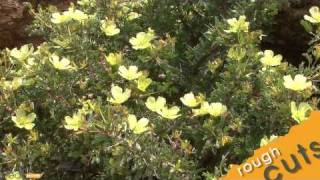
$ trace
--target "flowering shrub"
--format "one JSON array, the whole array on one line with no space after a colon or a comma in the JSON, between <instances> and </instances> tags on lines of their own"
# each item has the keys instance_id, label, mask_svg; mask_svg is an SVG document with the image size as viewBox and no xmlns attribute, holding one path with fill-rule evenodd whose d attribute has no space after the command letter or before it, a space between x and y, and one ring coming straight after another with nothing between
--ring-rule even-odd
<instances>
[{"instance_id":1,"label":"flowering shrub","mask_svg":"<svg viewBox=\"0 0 320 180\"><path fill-rule=\"evenodd\" d=\"M229 165L242 162L258 147L264 145L278 136L286 134L290 127L305 120L311 111L317 109L319 68L317 61L320 57L320 36L319 7L312 7L301 23L312 36L310 49L306 54L307 61L297 68L288 64L283 56L270 50L262 50L259 46L264 35L262 29L269 26L281 5L277 0L259 1L196 1L192 2L145 0L126 1L122 0L80 0L63 12L59 12L53 7L33 12L35 19L31 28L33 33L41 34L46 41L37 47L25 45L20 48L8 49L1 52L0 110L1 116L1 175L7 179L22 179L31 174L48 179L214 179L226 173ZM223 8L233 9L230 13Z\"/></svg>"}]
</instances>

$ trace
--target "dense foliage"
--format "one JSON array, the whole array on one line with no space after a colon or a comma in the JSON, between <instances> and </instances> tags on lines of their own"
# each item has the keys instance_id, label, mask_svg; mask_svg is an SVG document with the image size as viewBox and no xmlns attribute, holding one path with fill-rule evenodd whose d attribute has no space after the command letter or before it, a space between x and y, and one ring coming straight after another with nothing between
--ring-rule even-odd
<instances>
[{"instance_id":1,"label":"dense foliage","mask_svg":"<svg viewBox=\"0 0 320 180\"><path fill-rule=\"evenodd\" d=\"M0 59L0 117L1 159L0 166L0 176L9 180L40 176L45 179L215 179L226 173L229 165L242 162L257 148L280 135L286 134L290 127L306 119L310 111L318 108L318 91L319 67L317 62L320 57L320 13L318 7L312 7L301 23L310 35L310 50L305 54L306 60L298 67L292 66L279 54L260 48L261 39L268 37L268 32L273 24L273 19L283 5L277 0L211 0L207 1L151 0L80 0L75 4L71 4L68 10L59 13L54 6L46 9L30 10L36 18L31 28L32 33L42 35L46 41L37 47L30 44L21 47L2 51Z\"/></svg>"}]
</instances>

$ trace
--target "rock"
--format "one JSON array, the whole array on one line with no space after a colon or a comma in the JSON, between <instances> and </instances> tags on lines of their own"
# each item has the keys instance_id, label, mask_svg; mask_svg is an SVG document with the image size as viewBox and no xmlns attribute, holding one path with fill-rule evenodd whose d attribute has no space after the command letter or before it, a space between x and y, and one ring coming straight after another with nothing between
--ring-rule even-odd
<instances>
[{"instance_id":1,"label":"rock","mask_svg":"<svg viewBox=\"0 0 320 180\"><path fill-rule=\"evenodd\" d=\"M24 31L26 25L30 23L32 18L29 16L24 5L20 2L16 0L0 0L0 47L1 49L5 47L11 47L16 45L21 44L22 41L27 38Z\"/></svg>"},{"instance_id":2,"label":"rock","mask_svg":"<svg viewBox=\"0 0 320 180\"><path fill-rule=\"evenodd\" d=\"M11 48L22 45L28 43L33 43L37 44L42 41L40 37L29 37L25 30L28 25L32 22L32 18L27 11L26 7L21 0L0 0L0 50L6 47ZM32 3L34 7L36 7L41 4L42 5L47 5L49 4L57 6L60 9L66 9L70 3L75 0L62 0L64 1L58 0L29 0L28 2Z\"/></svg>"}]
</instances>

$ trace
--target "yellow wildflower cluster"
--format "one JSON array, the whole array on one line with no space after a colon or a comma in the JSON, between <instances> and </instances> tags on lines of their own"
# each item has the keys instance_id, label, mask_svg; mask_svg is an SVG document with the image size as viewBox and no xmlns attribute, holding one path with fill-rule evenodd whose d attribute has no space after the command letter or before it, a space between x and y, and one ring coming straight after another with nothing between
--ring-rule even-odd
<instances>
[{"instance_id":1,"label":"yellow wildflower cluster","mask_svg":"<svg viewBox=\"0 0 320 180\"><path fill-rule=\"evenodd\" d=\"M228 19L227 22L229 25L229 29L227 30L225 30L225 32L230 33L235 33L243 31L244 32L248 32L249 28L249 22L246 21L246 16L242 15L237 19L236 18Z\"/></svg>"},{"instance_id":2,"label":"yellow wildflower cluster","mask_svg":"<svg viewBox=\"0 0 320 180\"><path fill-rule=\"evenodd\" d=\"M214 117L218 117L226 113L227 111L227 107L221 103L219 102L211 103L209 104L208 102L204 101L201 105L199 109L192 109L194 116L201 116L209 114Z\"/></svg>"},{"instance_id":3,"label":"yellow wildflower cluster","mask_svg":"<svg viewBox=\"0 0 320 180\"><path fill-rule=\"evenodd\" d=\"M11 81L9 80L2 79L0 82L0 86L3 90L8 91L14 91L16 90L23 85L24 81L25 80L21 77L14 77Z\"/></svg>"},{"instance_id":4,"label":"yellow wildflower cluster","mask_svg":"<svg viewBox=\"0 0 320 180\"><path fill-rule=\"evenodd\" d=\"M164 118L172 120L177 118L181 115L179 114L180 108L176 106L174 106L170 108L166 105L166 100L165 98L160 96L156 99L157 98L150 96L152 97L148 97L147 101L145 103L146 106L149 110L157 113Z\"/></svg>"},{"instance_id":5,"label":"yellow wildflower cluster","mask_svg":"<svg viewBox=\"0 0 320 180\"><path fill-rule=\"evenodd\" d=\"M55 24L58 24L70 22L72 20L78 21L79 22L83 22L83 21L88 19L89 16L83 12L79 10L73 8L69 8L68 10L63 12L62 14L59 12L53 13L52 15L51 22Z\"/></svg>"},{"instance_id":6,"label":"yellow wildflower cluster","mask_svg":"<svg viewBox=\"0 0 320 180\"><path fill-rule=\"evenodd\" d=\"M227 107L221 103L218 102L214 103L210 103L206 101L204 101L204 98L200 95L196 97L194 96L193 92L191 92L186 94L182 97L180 99L183 104L191 108L194 108L200 105L201 105L200 108L196 109L192 109L194 116L201 116L209 114L212 116L217 117L222 115L227 112Z\"/></svg>"},{"instance_id":7,"label":"yellow wildflower cluster","mask_svg":"<svg viewBox=\"0 0 320 180\"><path fill-rule=\"evenodd\" d=\"M30 47L29 45L24 45L19 49L15 48L10 51L10 56L20 61L20 62L24 62L26 60L33 54L34 50L33 46Z\"/></svg>"},{"instance_id":8,"label":"yellow wildflower cluster","mask_svg":"<svg viewBox=\"0 0 320 180\"><path fill-rule=\"evenodd\" d=\"M118 70L118 74L125 79L126 79L130 81L136 80L135 81L137 85L137 88L142 91L145 92L148 87L149 87L152 82L152 79L151 79L146 76L140 71L139 71L137 66L129 66L129 68L127 68L124 66L120 66Z\"/></svg>"}]
</instances>

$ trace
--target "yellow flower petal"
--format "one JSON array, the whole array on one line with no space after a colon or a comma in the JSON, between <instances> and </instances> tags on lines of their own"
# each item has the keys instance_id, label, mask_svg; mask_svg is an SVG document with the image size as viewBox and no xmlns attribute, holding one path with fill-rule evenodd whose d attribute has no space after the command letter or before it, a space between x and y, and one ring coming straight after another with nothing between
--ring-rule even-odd
<instances>
[{"instance_id":1,"label":"yellow flower petal","mask_svg":"<svg viewBox=\"0 0 320 180\"><path fill-rule=\"evenodd\" d=\"M189 107L195 107L199 105L200 103L196 98L193 93L194 92L190 92L190 93L185 94L183 98L182 96L180 99L183 104Z\"/></svg>"},{"instance_id":2,"label":"yellow flower petal","mask_svg":"<svg viewBox=\"0 0 320 180\"><path fill-rule=\"evenodd\" d=\"M150 110L154 112L156 112L165 106L166 102L166 99L165 98L160 96L156 99L155 98L151 96L152 97L148 97L148 98L145 104L146 104L146 107Z\"/></svg>"},{"instance_id":3,"label":"yellow flower petal","mask_svg":"<svg viewBox=\"0 0 320 180\"><path fill-rule=\"evenodd\" d=\"M227 110L227 107L224 105L220 103L211 103L208 110L208 113L213 116L216 117L223 115Z\"/></svg>"},{"instance_id":4,"label":"yellow flower petal","mask_svg":"<svg viewBox=\"0 0 320 180\"><path fill-rule=\"evenodd\" d=\"M306 80L308 79L304 76L300 74L297 74L293 80L291 76L291 75L284 76L284 86L288 89L290 89L296 91L302 91L306 89L311 87L312 85L313 84L309 81Z\"/></svg>"},{"instance_id":5,"label":"yellow flower petal","mask_svg":"<svg viewBox=\"0 0 320 180\"><path fill-rule=\"evenodd\" d=\"M28 47L30 46L29 45L26 45L22 46L19 50L16 48L12 49L10 52L10 56L13 57L22 62L28 59L30 55L32 55L34 51L34 50L33 46Z\"/></svg>"},{"instance_id":6,"label":"yellow flower petal","mask_svg":"<svg viewBox=\"0 0 320 180\"><path fill-rule=\"evenodd\" d=\"M230 33L236 33L241 31L246 32L248 32L249 28L249 22L246 21L246 16L242 16L244 15L240 16L237 20L236 18L228 19L227 22L229 25L229 29L227 30L225 30L225 32Z\"/></svg>"},{"instance_id":7,"label":"yellow flower petal","mask_svg":"<svg viewBox=\"0 0 320 180\"><path fill-rule=\"evenodd\" d=\"M116 35L120 33L120 29L118 28L117 27L114 21L108 20L102 20L101 23L101 27L100 27L103 32L104 32L106 36L112 36Z\"/></svg>"},{"instance_id":8,"label":"yellow flower petal","mask_svg":"<svg viewBox=\"0 0 320 180\"><path fill-rule=\"evenodd\" d=\"M203 116L208 114L209 113L208 111L210 110L210 106L208 102L204 101L206 102L202 102L201 105L202 106L198 109L192 109L193 115L196 116Z\"/></svg>"},{"instance_id":9,"label":"yellow flower petal","mask_svg":"<svg viewBox=\"0 0 320 180\"><path fill-rule=\"evenodd\" d=\"M174 106L170 108L169 108L166 106L165 106L160 109L158 109L157 113L163 117L164 118L172 120L177 118L182 115L179 114L180 108L176 106Z\"/></svg>"},{"instance_id":10,"label":"yellow flower petal","mask_svg":"<svg viewBox=\"0 0 320 180\"><path fill-rule=\"evenodd\" d=\"M75 69L73 68L75 67L71 66L71 63L69 59L63 58L60 60L59 56L58 56L54 54L53 54L50 59L51 59L50 61L54 67L55 68L59 70L70 70Z\"/></svg>"},{"instance_id":11,"label":"yellow flower petal","mask_svg":"<svg viewBox=\"0 0 320 180\"><path fill-rule=\"evenodd\" d=\"M120 53L109 53L108 56L105 56L106 61L112 66L118 65L121 64L123 59L122 58L122 54Z\"/></svg>"},{"instance_id":12,"label":"yellow flower petal","mask_svg":"<svg viewBox=\"0 0 320 180\"><path fill-rule=\"evenodd\" d=\"M319 7L315 6L314 6L310 8L309 11L309 12L311 16L307 15L304 16L304 19L314 24L316 24L320 23L320 12Z\"/></svg>"},{"instance_id":13,"label":"yellow flower petal","mask_svg":"<svg viewBox=\"0 0 320 180\"><path fill-rule=\"evenodd\" d=\"M140 17L141 15L141 14L134 12L130 12L128 15L128 20L131 21Z\"/></svg>"},{"instance_id":14,"label":"yellow flower petal","mask_svg":"<svg viewBox=\"0 0 320 180\"><path fill-rule=\"evenodd\" d=\"M271 50L265 50L263 54L263 56L260 60L261 63L265 66L276 66L280 65L283 57L279 53L279 55L274 56L274 52Z\"/></svg>"},{"instance_id":15,"label":"yellow flower petal","mask_svg":"<svg viewBox=\"0 0 320 180\"><path fill-rule=\"evenodd\" d=\"M147 125L148 125L149 121L147 118L141 118L138 122L136 116L131 114L129 114L128 119L128 123L130 130L132 130L134 134L140 134L148 130L149 129Z\"/></svg>"},{"instance_id":16,"label":"yellow flower petal","mask_svg":"<svg viewBox=\"0 0 320 180\"><path fill-rule=\"evenodd\" d=\"M147 33L145 32L141 32L137 33L136 37L134 37L130 38L129 42L130 42L134 50L150 48L152 46L151 41L155 38L154 31L151 29L149 29Z\"/></svg>"},{"instance_id":17,"label":"yellow flower petal","mask_svg":"<svg viewBox=\"0 0 320 180\"><path fill-rule=\"evenodd\" d=\"M125 91L120 87L119 86L115 86L113 85L111 89L112 98L108 98L108 101L114 104L121 104L125 102L130 98L131 94L131 90L129 89L125 89Z\"/></svg>"},{"instance_id":18,"label":"yellow flower petal","mask_svg":"<svg viewBox=\"0 0 320 180\"><path fill-rule=\"evenodd\" d=\"M143 73L138 71L138 67L136 66L129 66L129 68L127 68L124 66L120 66L118 70L119 75L128 80L134 80L139 78L142 74Z\"/></svg>"},{"instance_id":19,"label":"yellow flower petal","mask_svg":"<svg viewBox=\"0 0 320 180\"><path fill-rule=\"evenodd\" d=\"M296 122L300 123L308 118L307 114L311 111L312 111L312 107L307 103L300 103L298 107L297 107L295 102L291 102L290 106L291 108L291 112L292 116L291 116Z\"/></svg>"},{"instance_id":20,"label":"yellow flower petal","mask_svg":"<svg viewBox=\"0 0 320 180\"><path fill-rule=\"evenodd\" d=\"M12 116L12 120L18 128L23 128L29 130L33 129L34 125L35 127L34 120L36 119L36 115L35 113L31 113L27 114L27 113L24 109L22 105L15 111L16 115L14 116Z\"/></svg>"},{"instance_id":21,"label":"yellow flower petal","mask_svg":"<svg viewBox=\"0 0 320 180\"><path fill-rule=\"evenodd\" d=\"M74 113L72 117L68 116L65 117L65 123L64 127L69 130L77 131L83 126L85 122L85 118L83 114L79 111L80 112Z\"/></svg>"},{"instance_id":22,"label":"yellow flower petal","mask_svg":"<svg viewBox=\"0 0 320 180\"><path fill-rule=\"evenodd\" d=\"M143 92L145 92L148 87L149 87L152 82L152 79L142 76L137 80L137 88Z\"/></svg>"}]
</instances>

